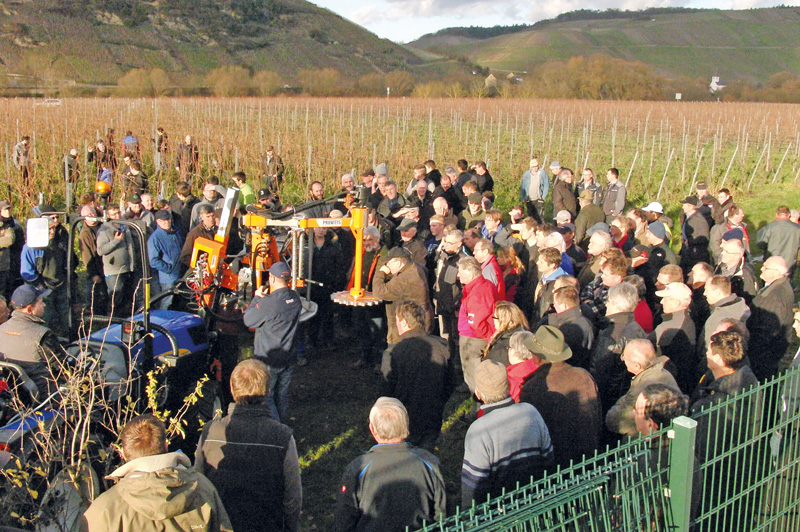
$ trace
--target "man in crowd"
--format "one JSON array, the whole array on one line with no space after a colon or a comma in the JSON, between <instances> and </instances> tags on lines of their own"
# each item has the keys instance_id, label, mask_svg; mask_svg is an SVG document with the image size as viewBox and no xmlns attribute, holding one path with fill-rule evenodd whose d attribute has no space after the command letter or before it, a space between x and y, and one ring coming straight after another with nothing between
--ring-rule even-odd
<instances>
[{"instance_id":1,"label":"man in crowd","mask_svg":"<svg viewBox=\"0 0 800 532\"><path fill-rule=\"evenodd\" d=\"M765 226L758 232L757 239L757 243L770 256L778 255L784 259L791 272L794 271L800 247L800 225L794 224L789 220L790 212L789 208L782 205L777 208L776 213L775 220Z\"/></svg>"},{"instance_id":2,"label":"man in crowd","mask_svg":"<svg viewBox=\"0 0 800 532\"><path fill-rule=\"evenodd\" d=\"M199 170L199 153L198 148L190 135L186 135L183 143L178 144L175 164L175 168L178 173L181 180L186 180L191 184L192 179Z\"/></svg>"},{"instance_id":3,"label":"man in crowd","mask_svg":"<svg viewBox=\"0 0 800 532\"><path fill-rule=\"evenodd\" d=\"M634 408L639 395L646 385L657 383L663 384L671 387L677 391L679 388L673 376L664 366L670 361L666 356L657 356L652 343L646 339L634 339L627 343L622 355L622 359L628 372L633 375L628 392L619 399L606 414L605 422L607 428L610 432L624 436L634 437L637 432L634 417Z\"/></svg>"},{"instance_id":4,"label":"man in crowd","mask_svg":"<svg viewBox=\"0 0 800 532\"><path fill-rule=\"evenodd\" d=\"M492 283L482 276L480 265L476 259L471 257L466 257L458 260L458 278L463 288L463 294L458 316L459 346L461 365L465 382L470 392L475 393L475 370L480 361L484 351L495 331L493 320L493 315L495 303L498 299L496 288Z\"/></svg>"},{"instance_id":5,"label":"man in crowd","mask_svg":"<svg viewBox=\"0 0 800 532\"><path fill-rule=\"evenodd\" d=\"M88 532L104 532L114 530L135 530L143 532L201 530L210 532L233 531L230 520L217 491L207 478L192 468L189 458L181 452L168 452L165 425L153 415L141 415L129 421L120 435L121 445L120 453L125 463L110 474L109 478L118 481L115 485L97 497L86 511L81 522L81 530Z\"/></svg>"},{"instance_id":6,"label":"man in crowd","mask_svg":"<svg viewBox=\"0 0 800 532\"><path fill-rule=\"evenodd\" d=\"M273 146L269 146L262 161L262 166L267 187L273 192L277 192L283 181L283 176L285 169L281 157L276 154Z\"/></svg>"},{"instance_id":7,"label":"man in crowd","mask_svg":"<svg viewBox=\"0 0 800 532\"><path fill-rule=\"evenodd\" d=\"M270 375L268 404L271 418L285 424L289 422L289 388L294 367L297 361L297 332L301 310L300 296L289 287L290 269L285 262L276 262L269 269L268 286L261 286L256 292L243 317L245 326L255 330L254 355L268 364Z\"/></svg>"},{"instance_id":8,"label":"man in crowd","mask_svg":"<svg viewBox=\"0 0 800 532\"><path fill-rule=\"evenodd\" d=\"M670 247L667 235L666 227L660 220L649 223L645 235L647 242L654 250L658 249L662 251L663 259L662 258L664 264L678 264L678 260L677 257Z\"/></svg>"},{"instance_id":9,"label":"man in crowd","mask_svg":"<svg viewBox=\"0 0 800 532\"><path fill-rule=\"evenodd\" d=\"M235 529L257 532L270 532L278 530L293 532L298 531L302 497L302 488L296 443L290 428L272 419L267 402L270 378L269 370L262 361L252 358L240 362L233 370L230 380L231 393L235 403L228 406L227 416L211 421L204 426L195 457L195 470L207 476L217 490Z\"/></svg>"},{"instance_id":10,"label":"man in crowd","mask_svg":"<svg viewBox=\"0 0 800 532\"><path fill-rule=\"evenodd\" d=\"M540 167L539 159L530 159L530 168L523 173L520 189L520 201L526 206L527 214L540 223L543 222L545 202L549 193L550 185L549 179L544 169Z\"/></svg>"},{"instance_id":11,"label":"man in crowd","mask_svg":"<svg viewBox=\"0 0 800 532\"><path fill-rule=\"evenodd\" d=\"M587 238L587 230L597 224L605 221L605 215L601 207L594 203L596 196L591 190L584 190L578 195L579 207L580 212L575 220L575 240L580 246L584 246L588 245Z\"/></svg>"},{"instance_id":12,"label":"man in crowd","mask_svg":"<svg viewBox=\"0 0 800 532\"><path fill-rule=\"evenodd\" d=\"M407 300L398 306L395 314L397 330L399 334L399 342L384 353L381 370L384 378L381 389L381 395L396 398L407 408L410 422L407 441L413 445L433 452L441 430L443 411L451 390L451 383L449 367L449 354L447 343L440 337L427 334L425 330L425 313L421 305Z\"/></svg>"},{"instance_id":13,"label":"man in crowd","mask_svg":"<svg viewBox=\"0 0 800 532\"><path fill-rule=\"evenodd\" d=\"M506 368L501 362L485 360L478 365L475 372L476 396L483 404L480 408L483 415L471 424L465 437L464 454L461 477L462 483L461 508L469 508L473 503L480 504L492 496L498 496L503 489L510 490L543 477L546 470L553 466L553 448L547 426L536 408L529 403L514 403L510 396Z\"/></svg>"},{"instance_id":14,"label":"man in crowd","mask_svg":"<svg viewBox=\"0 0 800 532\"><path fill-rule=\"evenodd\" d=\"M747 327L751 335L748 354L753 371L761 382L776 374L793 338L793 312L795 297L789 278L789 268L782 257L775 255L764 261L761 270L761 277L765 284L752 301L751 307L752 313L747 322Z\"/></svg>"},{"instance_id":15,"label":"man in crowd","mask_svg":"<svg viewBox=\"0 0 800 532\"><path fill-rule=\"evenodd\" d=\"M157 228L149 238L147 246L151 268L157 272L157 283L158 291L150 296L154 297L163 292L171 290L181 277L181 267L180 256L183 243L183 239L177 229L172 227L172 214L164 209L156 211L155 217ZM164 297L160 302L159 308L167 310L174 298L170 295Z\"/></svg>"},{"instance_id":16,"label":"man in crowd","mask_svg":"<svg viewBox=\"0 0 800 532\"><path fill-rule=\"evenodd\" d=\"M691 392L696 384L695 375L696 328L688 310L692 302L692 291L688 286L680 282L670 283L661 290L656 292L656 296L660 297L663 311L663 320L655 329L656 344L661 354L669 358L675 365L677 372L676 379L680 389L686 393Z\"/></svg>"},{"instance_id":17,"label":"man in crowd","mask_svg":"<svg viewBox=\"0 0 800 532\"><path fill-rule=\"evenodd\" d=\"M440 251L436 260L433 294L436 314L439 319L439 327L442 337L447 339L452 366L460 370L458 322L459 308L461 303L462 287L458 280L458 262L467 256L463 251L463 234L458 229L453 229L444 236Z\"/></svg>"},{"instance_id":18,"label":"man in crowd","mask_svg":"<svg viewBox=\"0 0 800 532\"><path fill-rule=\"evenodd\" d=\"M399 342L399 334L397 328L395 314L397 306L404 301L412 301L417 303L426 311L425 330L429 330L431 313L426 275L423 268L413 263L406 250L401 247L395 247L388 252L385 263L378 269L373 279L373 295L386 303L387 337L387 342L390 347Z\"/></svg>"},{"instance_id":19,"label":"man in crowd","mask_svg":"<svg viewBox=\"0 0 800 532\"><path fill-rule=\"evenodd\" d=\"M443 520L446 510L446 495L445 486L437 458L428 452L405 441L409 433L409 418L406 409L399 400L382 396L374 404L369 415L369 430L377 444L349 464L344 472L336 506L333 530L340 532L373 531L400 531L410 527L414 529L422 527L423 523Z\"/></svg>"},{"instance_id":20,"label":"man in crowd","mask_svg":"<svg viewBox=\"0 0 800 532\"><path fill-rule=\"evenodd\" d=\"M626 188L619 178L619 171L615 168L610 168L607 172L607 185L603 200L603 210L606 217L606 222L610 224L611 221L615 216L624 215L626 202Z\"/></svg>"},{"instance_id":21,"label":"man in crowd","mask_svg":"<svg viewBox=\"0 0 800 532\"><path fill-rule=\"evenodd\" d=\"M682 227L682 246L680 254L680 265L686 275L697 262L711 262L708 251L710 230L707 220L699 210L701 203L699 199L693 196L689 196L681 201L683 213L685 217Z\"/></svg>"},{"instance_id":22,"label":"man in crowd","mask_svg":"<svg viewBox=\"0 0 800 532\"><path fill-rule=\"evenodd\" d=\"M113 316L130 316L130 305L133 301L133 291L140 288L135 286L132 279L135 268L134 242L130 227L119 223L121 215L118 205L110 204L106 210L108 221L103 223L97 235L97 253L102 256L103 266L108 293L110 312Z\"/></svg>"},{"instance_id":23,"label":"man in crowd","mask_svg":"<svg viewBox=\"0 0 800 532\"><path fill-rule=\"evenodd\" d=\"M601 410L595 383L588 371L572 365L572 353L561 332L553 326L545 325L538 328L535 334L524 343L539 367L524 383L520 395L520 401L532 404L539 412L548 428L554 449L555 464L566 468L572 461L577 462L592 455L599 448L602 425ZM557 293L563 290L574 289L570 287L562 287Z\"/></svg>"},{"instance_id":24,"label":"man in crowd","mask_svg":"<svg viewBox=\"0 0 800 532\"><path fill-rule=\"evenodd\" d=\"M494 245L488 239L481 239L475 245L473 251L473 255L481 265L482 275L494 285L497 290L498 296L498 300L505 300L505 284L503 272L497 262L494 252Z\"/></svg>"},{"instance_id":25,"label":"man in crowd","mask_svg":"<svg viewBox=\"0 0 800 532\"><path fill-rule=\"evenodd\" d=\"M56 381L61 374L63 354L61 344L51 329L47 327L43 319L46 304L43 299L50 293L49 289L40 290L31 285L23 284L16 289L12 295L10 304L13 309L10 319L0 325L0 351L3 359L19 364L36 386L36 395L34 399L41 401L56 391Z\"/></svg>"},{"instance_id":26,"label":"man in crowd","mask_svg":"<svg viewBox=\"0 0 800 532\"><path fill-rule=\"evenodd\" d=\"M590 357L594 342L594 328L591 323L582 313L577 289L571 286L564 286L553 290L553 305L555 312L547 314L547 324L559 329L571 351L570 365L588 370L590 366Z\"/></svg>"}]
</instances>

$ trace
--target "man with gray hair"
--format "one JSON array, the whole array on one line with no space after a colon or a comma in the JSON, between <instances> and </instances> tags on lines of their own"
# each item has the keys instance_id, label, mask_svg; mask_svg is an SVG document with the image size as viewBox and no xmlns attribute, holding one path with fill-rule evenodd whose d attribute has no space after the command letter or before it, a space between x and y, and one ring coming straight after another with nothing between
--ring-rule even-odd
<instances>
[{"instance_id":1,"label":"man with gray hair","mask_svg":"<svg viewBox=\"0 0 800 532\"><path fill-rule=\"evenodd\" d=\"M581 287L584 287L592 281L600 271L601 263L599 256L602 252L613 247L613 241L609 233L603 230L596 230L594 225L587 233L590 236L587 250L590 258L586 262L578 273L577 278Z\"/></svg>"},{"instance_id":2,"label":"man with gray hair","mask_svg":"<svg viewBox=\"0 0 800 532\"><path fill-rule=\"evenodd\" d=\"M338 532L359 531L390 531L421 528L423 521L430 522L443 519L446 511L446 492L437 457L404 441L409 433L409 421L406 409L398 399L381 397L374 404L369 415L369 430L377 444L349 464L344 473L334 518L334 530Z\"/></svg>"},{"instance_id":3,"label":"man with gray hair","mask_svg":"<svg viewBox=\"0 0 800 532\"><path fill-rule=\"evenodd\" d=\"M637 432L634 416L634 409L638 396L647 385L657 383L664 384L678 391L678 386L672 374L664 368L669 361L667 357L657 355L652 343L646 339L633 339L626 345L621 358L628 372L633 375L628 392L618 400L608 412L605 419L607 429L611 432L624 436L635 437Z\"/></svg>"},{"instance_id":4,"label":"man with gray hair","mask_svg":"<svg viewBox=\"0 0 800 532\"><path fill-rule=\"evenodd\" d=\"M764 262L761 269L761 277L765 284L752 301L751 308L752 313L747 322L747 327L751 334L748 353L754 374L762 381L777 373L781 360L785 355L792 340L794 294L788 275L790 270L784 259L775 254Z\"/></svg>"},{"instance_id":5,"label":"man with gray hair","mask_svg":"<svg viewBox=\"0 0 800 532\"><path fill-rule=\"evenodd\" d=\"M546 469L553 466L553 449L548 429L541 415L533 405L528 403L515 403L509 394L509 386L506 367L502 363L485 359L477 368L475 375L477 397L483 404L480 408L483 414L468 429L464 444L464 456L461 475L462 494L460 507L468 508L474 503L485 503L488 497L500 495L504 489L510 490L543 477Z\"/></svg>"},{"instance_id":6,"label":"man with gray hair","mask_svg":"<svg viewBox=\"0 0 800 532\"><path fill-rule=\"evenodd\" d=\"M610 409L625 392L627 387L626 376L626 367L620 357L629 341L636 339L646 339L647 335L634 318L634 311L639 302L639 297L637 289L629 283L621 283L609 289L605 315L608 326L599 332L596 345L592 353L591 362L591 372L597 384L600 397L604 412Z\"/></svg>"}]
</instances>

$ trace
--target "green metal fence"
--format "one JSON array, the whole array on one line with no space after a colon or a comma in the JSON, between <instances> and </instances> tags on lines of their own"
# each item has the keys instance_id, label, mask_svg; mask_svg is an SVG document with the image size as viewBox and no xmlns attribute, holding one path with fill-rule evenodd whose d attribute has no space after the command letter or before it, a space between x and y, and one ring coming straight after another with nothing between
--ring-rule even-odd
<instances>
[{"instance_id":1,"label":"green metal fence","mask_svg":"<svg viewBox=\"0 0 800 532\"><path fill-rule=\"evenodd\" d=\"M622 445L614 449L552 474L541 480L494 498L425 528L425 532L485 531L543 532L556 531L640 531L657 532L662 530L723 532L800 531L800 367L794 367L773 380L696 414L697 421L684 417L676 419L672 427Z\"/></svg>"}]
</instances>

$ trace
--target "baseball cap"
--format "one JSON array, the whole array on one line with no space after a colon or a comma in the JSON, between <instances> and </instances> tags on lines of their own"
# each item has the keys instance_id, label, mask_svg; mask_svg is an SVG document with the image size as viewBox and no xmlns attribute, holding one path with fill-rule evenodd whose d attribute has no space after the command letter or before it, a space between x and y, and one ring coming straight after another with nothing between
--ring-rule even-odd
<instances>
[{"instance_id":1,"label":"baseball cap","mask_svg":"<svg viewBox=\"0 0 800 532\"><path fill-rule=\"evenodd\" d=\"M555 219L559 222L565 222L569 220L571 220L572 217L569 211L565 210L560 210L556 215Z\"/></svg>"},{"instance_id":2,"label":"baseball cap","mask_svg":"<svg viewBox=\"0 0 800 532\"><path fill-rule=\"evenodd\" d=\"M697 197L693 196L687 196L687 197L680 201L680 203L685 204L689 204L698 207L701 203Z\"/></svg>"},{"instance_id":3,"label":"baseball cap","mask_svg":"<svg viewBox=\"0 0 800 532\"><path fill-rule=\"evenodd\" d=\"M631 248L630 253L630 258L636 258L640 257L649 258L650 253L651 249L650 247L642 244L637 244Z\"/></svg>"},{"instance_id":4,"label":"baseball cap","mask_svg":"<svg viewBox=\"0 0 800 532\"><path fill-rule=\"evenodd\" d=\"M50 294L52 290L48 289L40 290L33 286L28 284L23 284L14 291L11 298L11 305L16 309L27 307L35 302L39 297L43 298Z\"/></svg>"},{"instance_id":5,"label":"baseball cap","mask_svg":"<svg viewBox=\"0 0 800 532\"><path fill-rule=\"evenodd\" d=\"M701 190L706 190L709 188L708 187L705 181L698 181L696 185L696 189Z\"/></svg>"},{"instance_id":6,"label":"baseball cap","mask_svg":"<svg viewBox=\"0 0 800 532\"><path fill-rule=\"evenodd\" d=\"M290 275L290 270L287 264L283 261L279 261L274 263L268 270L271 275L282 278Z\"/></svg>"},{"instance_id":7,"label":"baseball cap","mask_svg":"<svg viewBox=\"0 0 800 532\"><path fill-rule=\"evenodd\" d=\"M740 228L733 228L723 234L722 239L723 241L736 240L744 240L744 231Z\"/></svg>"},{"instance_id":8,"label":"baseball cap","mask_svg":"<svg viewBox=\"0 0 800 532\"><path fill-rule=\"evenodd\" d=\"M580 200L589 201L593 201L594 197L594 193L590 190L588 189L584 189L580 194L579 196L578 196Z\"/></svg>"},{"instance_id":9,"label":"baseball cap","mask_svg":"<svg viewBox=\"0 0 800 532\"><path fill-rule=\"evenodd\" d=\"M686 284L679 282L671 282L662 290L655 291L655 295L662 298L667 297L672 297L684 301L690 301L692 298L692 291Z\"/></svg>"},{"instance_id":10,"label":"baseball cap","mask_svg":"<svg viewBox=\"0 0 800 532\"><path fill-rule=\"evenodd\" d=\"M0 210L8 209L11 208L12 204L7 200L3 200L1 201L0 202Z\"/></svg>"},{"instance_id":11,"label":"baseball cap","mask_svg":"<svg viewBox=\"0 0 800 532\"><path fill-rule=\"evenodd\" d=\"M156 220L171 220L172 216L170 212L169 212L164 209L160 209L156 211L154 216Z\"/></svg>"},{"instance_id":12,"label":"baseball cap","mask_svg":"<svg viewBox=\"0 0 800 532\"><path fill-rule=\"evenodd\" d=\"M269 189L269 188L264 187L266 188L261 188L258 193L258 199L268 199L271 197L271 193Z\"/></svg>"},{"instance_id":13,"label":"baseball cap","mask_svg":"<svg viewBox=\"0 0 800 532\"><path fill-rule=\"evenodd\" d=\"M561 165L559 161L555 160L553 161L552 161L549 167L552 168L561 168Z\"/></svg>"},{"instance_id":14,"label":"baseball cap","mask_svg":"<svg viewBox=\"0 0 800 532\"><path fill-rule=\"evenodd\" d=\"M575 233L576 229L575 225L571 223L567 223L557 228L557 230L560 234Z\"/></svg>"},{"instance_id":15,"label":"baseball cap","mask_svg":"<svg viewBox=\"0 0 800 532\"><path fill-rule=\"evenodd\" d=\"M140 204L141 202L141 198L139 194L137 193L131 193L126 196L126 201L133 204Z\"/></svg>"},{"instance_id":16,"label":"baseball cap","mask_svg":"<svg viewBox=\"0 0 800 532\"><path fill-rule=\"evenodd\" d=\"M659 202L652 202L642 209L642 210L648 212L653 212L661 214L663 214L664 210L663 209L663 205Z\"/></svg>"}]
</instances>

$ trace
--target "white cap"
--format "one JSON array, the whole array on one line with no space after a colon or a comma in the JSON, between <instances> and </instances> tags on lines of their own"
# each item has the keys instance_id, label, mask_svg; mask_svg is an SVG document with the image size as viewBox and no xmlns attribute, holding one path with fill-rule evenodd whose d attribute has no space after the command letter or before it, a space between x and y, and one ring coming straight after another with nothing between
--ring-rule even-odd
<instances>
[{"instance_id":1,"label":"white cap","mask_svg":"<svg viewBox=\"0 0 800 532\"><path fill-rule=\"evenodd\" d=\"M571 220L571 213L566 210L562 210L557 213L557 214L555 218L558 222L567 222Z\"/></svg>"},{"instance_id":2,"label":"white cap","mask_svg":"<svg viewBox=\"0 0 800 532\"><path fill-rule=\"evenodd\" d=\"M663 214L664 213L663 206L661 203L657 202L652 202L642 209L643 211L659 213L659 214Z\"/></svg>"}]
</instances>

